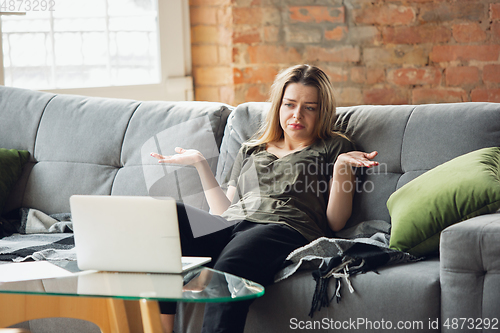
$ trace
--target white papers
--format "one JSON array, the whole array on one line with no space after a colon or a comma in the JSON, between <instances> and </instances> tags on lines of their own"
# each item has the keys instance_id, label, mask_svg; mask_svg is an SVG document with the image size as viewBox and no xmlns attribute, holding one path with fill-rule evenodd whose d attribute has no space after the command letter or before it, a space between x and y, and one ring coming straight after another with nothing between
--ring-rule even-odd
<instances>
[{"instance_id":1,"label":"white papers","mask_svg":"<svg viewBox=\"0 0 500 333\"><path fill-rule=\"evenodd\" d=\"M36 261L34 262L29 262L5 264L0 264L0 282L7 282L22 281L42 279L61 277L70 276L74 274L49 262L45 261Z\"/></svg>"}]
</instances>

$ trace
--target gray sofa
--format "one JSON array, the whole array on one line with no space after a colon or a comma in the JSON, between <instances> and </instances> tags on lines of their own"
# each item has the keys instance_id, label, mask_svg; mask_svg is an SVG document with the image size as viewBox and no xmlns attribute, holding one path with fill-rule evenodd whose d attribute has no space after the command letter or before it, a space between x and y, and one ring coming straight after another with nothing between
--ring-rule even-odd
<instances>
[{"instance_id":1,"label":"gray sofa","mask_svg":"<svg viewBox=\"0 0 500 333\"><path fill-rule=\"evenodd\" d=\"M175 146L200 149L209 159L214 173L220 180L228 170L241 143L254 133L268 105L264 103L246 103L235 108L220 103L198 102L149 102L68 96L4 87L0 87L0 148L27 150L31 152L30 160L10 194L4 210L5 215L21 207L35 208L49 214L69 212L69 197L74 194L145 195L167 195L203 209L208 209L194 168L158 165L146 156L154 147L166 154L172 153ZM378 271L358 275L351 279L355 293L344 293L340 303L333 303L315 314L313 319L308 317L315 284L310 271L299 271L291 277L267 288L264 296L253 303L248 319L246 332L277 332L300 331L322 332L359 330L369 332L393 330L399 332L456 332L479 331L461 323L460 318L500 318L500 213L480 216L451 226L441 234L440 253L417 262L382 267ZM338 108L338 123L354 141L359 150L380 152L377 160L387 168L362 176L360 181L373 183L373 190L357 192L355 196L352 216L347 227L369 220L384 220L390 222L386 201L395 190L430 169L455 157L483 147L500 146L500 104L483 103L447 104L411 106L363 106ZM196 332L200 329L203 304L180 304L175 332Z\"/></svg>"}]
</instances>

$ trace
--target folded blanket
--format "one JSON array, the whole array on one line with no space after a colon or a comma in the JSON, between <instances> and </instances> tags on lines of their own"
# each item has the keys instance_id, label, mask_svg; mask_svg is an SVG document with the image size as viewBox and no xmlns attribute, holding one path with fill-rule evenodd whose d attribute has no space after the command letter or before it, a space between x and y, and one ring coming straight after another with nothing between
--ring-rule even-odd
<instances>
[{"instance_id":1,"label":"folded blanket","mask_svg":"<svg viewBox=\"0 0 500 333\"><path fill-rule=\"evenodd\" d=\"M9 236L2 238L0 245L0 261L13 261L18 262L30 260L49 260L53 261L64 260L68 260L72 261L76 260L76 253L74 249L74 242L73 233L67 233L72 231L72 225L69 213L48 215L36 209L22 208L20 211L21 220L17 224L17 232Z\"/></svg>"},{"instance_id":2,"label":"folded blanket","mask_svg":"<svg viewBox=\"0 0 500 333\"><path fill-rule=\"evenodd\" d=\"M71 214L67 213L48 215L36 209L24 208L20 208L21 222L19 230L19 233L29 234L42 233L52 233L71 232L72 230Z\"/></svg>"},{"instance_id":3,"label":"folded blanket","mask_svg":"<svg viewBox=\"0 0 500 333\"><path fill-rule=\"evenodd\" d=\"M10 236L2 238L0 242L0 260L5 261L13 261L18 262L30 260L76 260L76 254L74 250L74 241L73 234L67 233L48 233L44 234L14 234Z\"/></svg>"}]
</instances>

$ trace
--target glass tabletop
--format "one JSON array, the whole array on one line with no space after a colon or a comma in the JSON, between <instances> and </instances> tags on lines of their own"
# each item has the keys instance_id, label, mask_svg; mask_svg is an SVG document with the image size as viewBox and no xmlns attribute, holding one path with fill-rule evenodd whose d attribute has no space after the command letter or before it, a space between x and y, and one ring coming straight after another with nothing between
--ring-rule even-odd
<instances>
[{"instance_id":1,"label":"glass tabletop","mask_svg":"<svg viewBox=\"0 0 500 333\"><path fill-rule=\"evenodd\" d=\"M150 300L192 302L227 302L258 298L264 294L264 287L256 283L227 273L204 267L200 267L182 274L136 273L84 271L65 277L24 281L0 283L0 293L89 297L107 297L134 300L146 299Z\"/></svg>"}]
</instances>

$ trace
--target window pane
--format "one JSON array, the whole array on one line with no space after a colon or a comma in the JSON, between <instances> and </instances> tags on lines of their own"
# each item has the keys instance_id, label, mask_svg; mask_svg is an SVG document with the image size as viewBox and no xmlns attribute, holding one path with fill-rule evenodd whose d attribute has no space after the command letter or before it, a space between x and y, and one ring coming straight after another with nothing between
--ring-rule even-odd
<instances>
[{"instance_id":1,"label":"window pane","mask_svg":"<svg viewBox=\"0 0 500 333\"><path fill-rule=\"evenodd\" d=\"M89 18L98 16L102 16L106 15L107 1L103 0L65 0L61 1L57 1L53 13L55 18L70 18L87 17Z\"/></svg>"},{"instance_id":2,"label":"window pane","mask_svg":"<svg viewBox=\"0 0 500 333\"><path fill-rule=\"evenodd\" d=\"M54 47L56 63L56 67L64 67L70 65L83 65L83 56L81 48L82 42L81 33L54 33L55 49Z\"/></svg>"},{"instance_id":3,"label":"window pane","mask_svg":"<svg viewBox=\"0 0 500 333\"><path fill-rule=\"evenodd\" d=\"M159 83L160 77L157 12L157 0L62 0L57 2L54 11L27 12L26 16L2 16L2 40L4 59L5 85L37 89L70 88L99 86Z\"/></svg>"},{"instance_id":4,"label":"window pane","mask_svg":"<svg viewBox=\"0 0 500 333\"><path fill-rule=\"evenodd\" d=\"M104 32L106 29L106 18L102 17L103 18L66 18L62 19L54 18L54 31L57 32L80 31L99 31Z\"/></svg>"},{"instance_id":5,"label":"window pane","mask_svg":"<svg viewBox=\"0 0 500 333\"><path fill-rule=\"evenodd\" d=\"M82 34L82 43L83 61L85 65L96 65L107 66L107 43L106 34L101 32L90 32Z\"/></svg>"},{"instance_id":6,"label":"window pane","mask_svg":"<svg viewBox=\"0 0 500 333\"><path fill-rule=\"evenodd\" d=\"M109 0L108 3L109 11L110 15L115 16L128 16L137 14L140 15L147 15L157 7L153 1L149 0Z\"/></svg>"}]
</instances>

